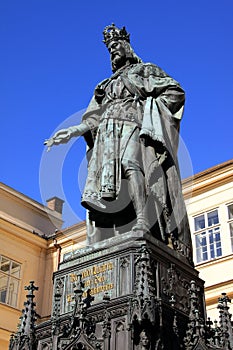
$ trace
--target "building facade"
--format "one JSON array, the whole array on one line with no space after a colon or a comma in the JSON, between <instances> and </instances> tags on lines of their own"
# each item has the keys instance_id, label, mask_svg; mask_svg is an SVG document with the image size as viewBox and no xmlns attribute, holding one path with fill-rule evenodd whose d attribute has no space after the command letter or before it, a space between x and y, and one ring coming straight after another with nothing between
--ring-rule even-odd
<instances>
[{"instance_id":1,"label":"building facade","mask_svg":"<svg viewBox=\"0 0 233 350\"><path fill-rule=\"evenodd\" d=\"M55 197L48 201L48 208L3 184L0 184L0 234L1 238L0 253L0 346L2 350L8 349L10 335L17 330L17 325L25 299L26 293L23 289L32 279L39 288L36 294L36 309L38 316L38 323L50 318L52 306L53 284L52 274L58 269L58 265L70 257L86 244L86 223L82 222L62 230L62 201ZM218 299L221 293L227 293L229 298L233 299L233 159L183 180L183 193L185 198L192 235L195 268L201 273L199 277L205 281L205 294L207 314L212 320L218 319ZM233 315L233 304L229 310Z\"/></svg>"},{"instance_id":2,"label":"building facade","mask_svg":"<svg viewBox=\"0 0 233 350\"><path fill-rule=\"evenodd\" d=\"M38 321L40 321L50 317L53 291L52 277L53 273L57 268L61 255L62 247L66 251L67 244L70 250L76 242L85 239L85 225L81 223L81 232L79 229L75 239L71 228L64 230L62 235L59 230L62 226L62 201L55 197L48 201L48 208L17 191L0 182L0 290L0 350L8 349L9 343L10 335L17 330L17 325L21 316L26 294L24 288L32 279L39 288L36 297ZM74 231L77 232L77 226Z\"/></svg>"},{"instance_id":3,"label":"building facade","mask_svg":"<svg viewBox=\"0 0 233 350\"><path fill-rule=\"evenodd\" d=\"M194 261L196 268L200 273L200 277L205 281L205 294L207 311L207 315L213 319L218 318L218 312L217 308L218 298L222 293L226 293L231 300L233 297L233 203L233 159L194 175L192 178L188 178L183 181L183 193L185 198L192 235L193 245ZM231 303L230 311L233 315L233 306Z\"/></svg>"}]
</instances>

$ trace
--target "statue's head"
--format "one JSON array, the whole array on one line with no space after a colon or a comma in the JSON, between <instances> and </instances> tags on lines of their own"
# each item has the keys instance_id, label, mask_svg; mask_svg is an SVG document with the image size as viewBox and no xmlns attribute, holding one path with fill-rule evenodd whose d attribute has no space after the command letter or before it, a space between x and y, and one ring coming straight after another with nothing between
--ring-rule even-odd
<instances>
[{"instance_id":1,"label":"statue's head","mask_svg":"<svg viewBox=\"0 0 233 350\"><path fill-rule=\"evenodd\" d=\"M105 36L103 41L109 50L113 73L118 69L126 64L127 62L132 63L138 63L142 61L134 52L130 44L130 34L126 30L124 26L122 29L117 28L114 24L105 27L103 34Z\"/></svg>"},{"instance_id":2,"label":"statue's head","mask_svg":"<svg viewBox=\"0 0 233 350\"><path fill-rule=\"evenodd\" d=\"M149 349L150 344L150 340L148 335L146 331L144 329L140 334L140 345L147 349Z\"/></svg>"}]
</instances>

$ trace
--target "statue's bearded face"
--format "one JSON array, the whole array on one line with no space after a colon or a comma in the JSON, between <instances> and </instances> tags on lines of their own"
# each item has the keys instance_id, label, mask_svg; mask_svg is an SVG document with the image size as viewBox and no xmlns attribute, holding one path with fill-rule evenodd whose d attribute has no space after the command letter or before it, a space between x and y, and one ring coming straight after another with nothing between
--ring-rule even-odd
<instances>
[{"instance_id":1,"label":"statue's bearded face","mask_svg":"<svg viewBox=\"0 0 233 350\"><path fill-rule=\"evenodd\" d=\"M115 70L125 65L127 59L125 47L123 42L119 41L111 41L108 46L108 51L109 51L112 64Z\"/></svg>"}]
</instances>

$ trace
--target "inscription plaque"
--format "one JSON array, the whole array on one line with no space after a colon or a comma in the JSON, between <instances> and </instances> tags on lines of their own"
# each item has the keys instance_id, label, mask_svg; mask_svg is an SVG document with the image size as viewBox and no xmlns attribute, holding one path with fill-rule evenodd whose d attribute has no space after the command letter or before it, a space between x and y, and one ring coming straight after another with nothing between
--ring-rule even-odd
<instances>
[{"instance_id":1,"label":"inscription plaque","mask_svg":"<svg viewBox=\"0 0 233 350\"><path fill-rule=\"evenodd\" d=\"M83 297L85 298L87 295L87 290L89 289L91 290L91 294L96 299L91 303L95 303L103 300L103 297L106 292L109 294L110 298L116 297L115 284L115 273L116 267L112 261L108 261L100 264L96 264L83 269L80 269L69 274L66 280L67 284L66 289L65 303L66 305L64 309L65 312L70 311L74 302L73 296L74 296L73 290L75 283L78 279L78 275L81 274L84 285L84 290Z\"/></svg>"}]
</instances>

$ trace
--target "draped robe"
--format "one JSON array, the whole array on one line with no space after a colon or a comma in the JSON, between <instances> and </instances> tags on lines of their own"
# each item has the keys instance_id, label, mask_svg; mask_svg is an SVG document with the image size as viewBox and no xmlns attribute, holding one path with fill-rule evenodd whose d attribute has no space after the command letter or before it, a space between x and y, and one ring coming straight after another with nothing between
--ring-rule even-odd
<instances>
[{"instance_id":1,"label":"draped robe","mask_svg":"<svg viewBox=\"0 0 233 350\"><path fill-rule=\"evenodd\" d=\"M83 123L88 124L90 131L84 135L88 146L87 156L89 160L88 173L86 184L81 202L85 203L85 198L94 198L99 201L106 199L116 200L120 194L123 175L121 165L128 146L132 147L132 142L137 136L141 149L140 162L145 179L145 188L148 199L148 215L152 226L156 223L156 229L160 231L159 238L165 241L171 235L180 247L177 249L186 250L186 255L191 255L191 240L186 210L183 198L177 155L180 123L183 113L185 94L178 82L168 75L159 67L150 63L138 63L122 67L111 77L98 84L93 97L83 117Z\"/></svg>"}]
</instances>

